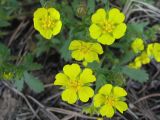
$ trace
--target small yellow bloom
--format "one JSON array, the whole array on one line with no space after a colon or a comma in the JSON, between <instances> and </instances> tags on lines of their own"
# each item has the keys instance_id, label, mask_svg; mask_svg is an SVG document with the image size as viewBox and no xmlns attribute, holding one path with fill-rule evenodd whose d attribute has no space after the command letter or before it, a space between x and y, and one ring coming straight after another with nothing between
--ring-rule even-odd
<instances>
[{"instance_id":1,"label":"small yellow bloom","mask_svg":"<svg viewBox=\"0 0 160 120\"><path fill-rule=\"evenodd\" d=\"M143 64L147 64L150 63L150 59L146 52L144 50L140 55L135 58L134 62L129 64L129 67L137 69L140 69Z\"/></svg>"},{"instance_id":2,"label":"small yellow bloom","mask_svg":"<svg viewBox=\"0 0 160 120\"><path fill-rule=\"evenodd\" d=\"M114 43L115 39L119 39L119 38L123 37L126 31L127 26L126 25L124 22L125 18L124 14L120 12L117 8L110 9L107 13L104 9L100 8L93 14L91 19L92 21L92 23L89 29L90 33L90 36L94 39L98 39L98 40L101 44L110 45Z\"/></svg>"},{"instance_id":3,"label":"small yellow bloom","mask_svg":"<svg viewBox=\"0 0 160 120\"><path fill-rule=\"evenodd\" d=\"M72 58L73 58L78 61L85 61L83 62L87 64L88 62L99 61L99 59L98 54L102 54L103 52L102 46L100 44L96 43L84 42L80 40L76 40L72 41L69 47L69 50L72 50Z\"/></svg>"},{"instance_id":4,"label":"small yellow bloom","mask_svg":"<svg viewBox=\"0 0 160 120\"><path fill-rule=\"evenodd\" d=\"M33 17L34 24L34 28L38 31L39 31L42 36L47 39L51 39L51 37L56 35L60 32L62 25L62 23L60 19L60 13L54 8L38 8L34 13L34 19Z\"/></svg>"},{"instance_id":5,"label":"small yellow bloom","mask_svg":"<svg viewBox=\"0 0 160 120\"><path fill-rule=\"evenodd\" d=\"M62 93L62 100L63 100L69 103L69 104L73 104L79 99L83 102L87 102L94 94L94 92L92 88L90 87L90 83L94 82L96 79L96 77L92 74L92 70L88 68L86 68L82 71L79 65L77 64L72 64L70 65L65 65L63 68L63 73L58 73L55 78L56 78L54 85L59 85L63 86L65 90Z\"/></svg>"},{"instance_id":6,"label":"small yellow bloom","mask_svg":"<svg viewBox=\"0 0 160 120\"><path fill-rule=\"evenodd\" d=\"M2 74L2 78L5 80L11 80L13 77L14 76L13 73L9 72L5 72Z\"/></svg>"},{"instance_id":7,"label":"small yellow bloom","mask_svg":"<svg viewBox=\"0 0 160 120\"><path fill-rule=\"evenodd\" d=\"M160 62L160 43L152 43L148 45L147 49L147 53L150 57L154 57L157 62Z\"/></svg>"},{"instance_id":8,"label":"small yellow bloom","mask_svg":"<svg viewBox=\"0 0 160 120\"><path fill-rule=\"evenodd\" d=\"M123 88L119 87L114 87L110 84L105 84L107 85L102 86L98 92L99 93L95 95L94 100L94 106L100 108L100 110L99 111L102 116L106 116L110 118L113 117L114 113L115 113L115 109L116 109L121 113L122 113L128 109L128 105L124 102L124 99L127 94L127 93Z\"/></svg>"},{"instance_id":9,"label":"small yellow bloom","mask_svg":"<svg viewBox=\"0 0 160 120\"><path fill-rule=\"evenodd\" d=\"M138 38L137 38L132 42L131 46L134 52L137 53L143 50L144 50L144 44L142 39Z\"/></svg>"},{"instance_id":10,"label":"small yellow bloom","mask_svg":"<svg viewBox=\"0 0 160 120\"><path fill-rule=\"evenodd\" d=\"M150 59L146 52L144 50L137 58L139 62L140 60L142 64L146 64L150 63ZM136 62L136 59L135 60Z\"/></svg>"}]
</instances>

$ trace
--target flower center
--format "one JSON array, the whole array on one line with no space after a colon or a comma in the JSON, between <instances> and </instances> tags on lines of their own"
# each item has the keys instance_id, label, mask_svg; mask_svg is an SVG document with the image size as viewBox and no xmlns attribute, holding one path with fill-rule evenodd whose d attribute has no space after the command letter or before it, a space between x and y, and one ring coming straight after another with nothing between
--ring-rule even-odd
<instances>
[{"instance_id":1,"label":"flower center","mask_svg":"<svg viewBox=\"0 0 160 120\"><path fill-rule=\"evenodd\" d=\"M85 54L90 50L91 46L89 45L82 45L82 47L80 49L81 53L84 54Z\"/></svg>"},{"instance_id":2,"label":"flower center","mask_svg":"<svg viewBox=\"0 0 160 120\"><path fill-rule=\"evenodd\" d=\"M104 31L109 33L113 31L115 27L114 27L113 23L107 20L106 20L103 25L102 27Z\"/></svg>"},{"instance_id":3,"label":"flower center","mask_svg":"<svg viewBox=\"0 0 160 120\"><path fill-rule=\"evenodd\" d=\"M79 90L82 85L79 81L78 83L78 80L70 80L69 87L75 89L77 92Z\"/></svg>"},{"instance_id":4,"label":"flower center","mask_svg":"<svg viewBox=\"0 0 160 120\"><path fill-rule=\"evenodd\" d=\"M44 17L44 19L42 19L41 23L42 21L42 27L45 29L52 29L55 23L55 21L50 17L52 16L46 16L48 17Z\"/></svg>"},{"instance_id":5,"label":"flower center","mask_svg":"<svg viewBox=\"0 0 160 120\"><path fill-rule=\"evenodd\" d=\"M112 106L114 106L115 102L116 102L116 98L113 96L107 96L106 99L106 104L108 104Z\"/></svg>"}]
</instances>

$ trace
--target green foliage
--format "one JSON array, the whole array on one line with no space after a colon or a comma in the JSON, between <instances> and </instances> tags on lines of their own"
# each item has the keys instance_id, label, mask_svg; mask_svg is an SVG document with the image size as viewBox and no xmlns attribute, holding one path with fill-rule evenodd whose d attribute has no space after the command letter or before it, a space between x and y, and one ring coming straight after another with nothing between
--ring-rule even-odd
<instances>
[{"instance_id":1,"label":"green foliage","mask_svg":"<svg viewBox=\"0 0 160 120\"><path fill-rule=\"evenodd\" d=\"M32 71L41 69L43 67L41 65L33 62L33 58L34 60L33 55L29 54L27 54L24 58L22 65L23 64L25 68L25 70Z\"/></svg>"},{"instance_id":2,"label":"green foliage","mask_svg":"<svg viewBox=\"0 0 160 120\"><path fill-rule=\"evenodd\" d=\"M10 51L6 46L1 43L0 44L0 66L5 60L5 62L9 60L10 52Z\"/></svg>"},{"instance_id":3,"label":"green foliage","mask_svg":"<svg viewBox=\"0 0 160 120\"><path fill-rule=\"evenodd\" d=\"M30 88L31 89L37 93L41 92L45 89L44 88L42 81L41 83L40 80L37 80L39 79L26 72L24 72L24 80Z\"/></svg>"},{"instance_id":4,"label":"green foliage","mask_svg":"<svg viewBox=\"0 0 160 120\"><path fill-rule=\"evenodd\" d=\"M16 65L17 64L13 64L13 61L16 60L12 58L14 58L10 53L10 49L7 48L4 44L0 43L0 75L0 79L4 79L3 76L4 73L9 73L13 74L12 78L11 79L14 84L14 85L18 90L22 91L24 86L24 82L34 91L38 93L44 90L44 87L42 82L30 74L28 73L37 70L42 69L42 67L41 65L34 62L34 57L33 55L28 53L23 59L22 62ZM17 59L16 56L15 58Z\"/></svg>"},{"instance_id":5,"label":"green foliage","mask_svg":"<svg viewBox=\"0 0 160 120\"><path fill-rule=\"evenodd\" d=\"M144 29L147 25L147 23L131 23L127 24L127 32L125 36L124 37L125 40L128 41L132 41L136 38L141 37L139 38L143 38L144 30Z\"/></svg>"},{"instance_id":6,"label":"green foliage","mask_svg":"<svg viewBox=\"0 0 160 120\"><path fill-rule=\"evenodd\" d=\"M24 80L22 79L20 80L16 80L14 84L15 87L20 91L22 91L24 86Z\"/></svg>"},{"instance_id":7,"label":"green foliage","mask_svg":"<svg viewBox=\"0 0 160 120\"><path fill-rule=\"evenodd\" d=\"M137 81L142 83L147 81L149 78L149 77L145 70L142 70L138 69L138 70L127 67L123 67L122 69L122 73L123 73L132 79L133 79Z\"/></svg>"},{"instance_id":8,"label":"green foliage","mask_svg":"<svg viewBox=\"0 0 160 120\"><path fill-rule=\"evenodd\" d=\"M97 107L96 109L92 103L91 105L87 106L85 106L81 109L83 109L82 112L83 113L89 114L92 115L97 114L98 116L99 113Z\"/></svg>"},{"instance_id":9,"label":"green foliage","mask_svg":"<svg viewBox=\"0 0 160 120\"><path fill-rule=\"evenodd\" d=\"M103 74L99 74L97 75L96 84L95 82L96 86L95 91L97 92L99 89L100 88L107 83L107 79L105 75Z\"/></svg>"}]
</instances>

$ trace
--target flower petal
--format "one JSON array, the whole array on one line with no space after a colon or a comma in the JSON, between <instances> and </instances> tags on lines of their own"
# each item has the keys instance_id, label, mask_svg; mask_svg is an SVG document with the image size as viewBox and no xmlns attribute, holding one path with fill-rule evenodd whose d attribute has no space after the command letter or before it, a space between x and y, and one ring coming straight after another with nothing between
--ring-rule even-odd
<instances>
[{"instance_id":1,"label":"flower petal","mask_svg":"<svg viewBox=\"0 0 160 120\"><path fill-rule=\"evenodd\" d=\"M62 27L62 22L61 21L57 21L55 24L54 29L53 27L52 33L53 35L57 35L60 31Z\"/></svg>"},{"instance_id":2,"label":"flower petal","mask_svg":"<svg viewBox=\"0 0 160 120\"><path fill-rule=\"evenodd\" d=\"M98 41L102 44L106 45L110 45L114 43L115 39L115 37L114 39L111 35L107 34L102 34L104 35L100 35L102 36L98 38Z\"/></svg>"},{"instance_id":3,"label":"flower petal","mask_svg":"<svg viewBox=\"0 0 160 120\"><path fill-rule=\"evenodd\" d=\"M34 20L34 28L39 31L42 30L43 30L41 23L42 22L38 19L36 18L32 19Z\"/></svg>"},{"instance_id":4,"label":"flower petal","mask_svg":"<svg viewBox=\"0 0 160 120\"><path fill-rule=\"evenodd\" d=\"M94 82L96 79L96 77L92 74L92 70L88 68L85 68L81 74L80 77L80 81L85 84L86 83Z\"/></svg>"},{"instance_id":5,"label":"flower petal","mask_svg":"<svg viewBox=\"0 0 160 120\"><path fill-rule=\"evenodd\" d=\"M93 43L92 48L92 50L98 53L98 54L102 54L103 53L103 49L102 46L98 43Z\"/></svg>"},{"instance_id":6,"label":"flower petal","mask_svg":"<svg viewBox=\"0 0 160 120\"><path fill-rule=\"evenodd\" d=\"M62 100L66 101L70 104L74 104L77 100L77 95L74 89L67 89L63 91L62 94Z\"/></svg>"},{"instance_id":7,"label":"flower petal","mask_svg":"<svg viewBox=\"0 0 160 120\"><path fill-rule=\"evenodd\" d=\"M110 95L110 94L112 90L112 85L111 84L107 84L103 86L102 86L99 91L99 93L106 95Z\"/></svg>"},{"instance_id":8,"label":"flower petal","mask_svg":"<svg viewBox=\"0 0 160 120\"><path fill-rule=\"evenodd\" d=\"M82 44L83 43L79 40L74 40L70 43L69 50L76 50L81 48Z\"/></svg>"},{"instance_id":9,"label":"flower petal","mask_svg":"<svg viewBox=\"0 0 160 120\"><path fill-rule=\"evenodd\" d=\"M95 23L103 23L101 22L105 21L106 17L106 11L103 9L101 8L97 10L96 13L93 14L91 18L92 22Z\"/></svg>"},{"instance_id":10,"label":"flower petal","mask_svg":"<svg viewBox=\"0 0 160 120\"><path fill-rule=\"evenodd\" d=\"M126 24L122 23L118 25L113 32L113 34L114 38L118 39L124 36L125 33L127 28Z\"/></svg>"},{"instance_id":11,"label":"flower petal","mask_svg":"<svg viewBox=\"0 0 160 120\"><path fill-rule=\"evenodd\" d=\"M87 102L89 99L90 98L94 95L94 92L92 88L90 87L84 86L86 87L81 87L78 91L78 93L79 97L82 102Z\"/></svg>"},{"instance_id":12,"label":"flower petal","mask_svg":"<svg viewBox=\"0 0 160 120\"><path fill-rule=\"evenodd\" d=\"M147 49L147 53L149 57L152 57L153 56L154 44L152 43L150 44L148 44Z\"/></svg>"},{"instance_id":13,"label":"flower petal","mask_svg":"<svg viewBox=\"0 0 160 120\"><path fill-rule=\"evenodd\" d=\"M99 59L98 54L95 52L89 51L85 54L84 58L85 56L85 61L89 62L93 62L94 60L98 61Z\"/></svg>"},{"instance_id":14,"label":"flower petal","mask_svg":"<svg viewBox=\"0 0 160 120\"><path fill-rule=\"evenodd\" d=\"M125 19L125 15L118 10L120 9L114 8L110 10L109 13L109 20L113 22L114 23L122 23Z\"/></svg>"},{"instance_id":15,"label":"flower petal","mask_svg":"<svg viewBox=\"0 0 160 120\"><path fill-rule=\"evenodd\" d=\"M107 116L109 118L113 117L114 113L114 110L112 106L108 104L107 104L103 106L102 106L100 110L101 115L103 116Z\"/></svg>"},{"instance_id":16,"label":"flower petal","mask_svg":"<svg viewBox=\"0 0 160 120\"><path fill-rule=\"evenodd\" d=\"M77 64L72 64L70 65L65 65L63 68L64 73L69 77L70 77L71 80L75 80L76 77L80 74L81 70L80 66Z\"/></svg>"},{"instance_id":17,"label":"flower petal","mask_svg":"<svg viewBox=\"0 0 160 120\"><path fill-rule=\"evenodd\" d=\"M67 76L66 75L62 73L59 73L55 76L56 80L54 81L54 85L60 85L67 86L67 85L69 81L67 80L69 80Z\"/></svg>"},{"instance_id":18,"label":"flower petal","mask_svg":"<svg viewBox=\"0 0 160 120\"><path fill-rule=\"evenodd\" d=\"M49 17L50 15L53 19L54 17L54 20L59 20L60 19L60 15L59 11L58 11L54 8L49 8L48 11Z\"/></svg>"},{"instance_id":19,"label":"flower petal","mask_svg":"<svg viewBox=\"0 0 160 120\"><path fill-rule=\"evenodd\" d=\"M128 109L128 105L124 102L120 101L117 101L115 104L116 109L121 113L122 113Z\"/></svg>"},{"instance_id":20,"label":"flower petal","mask_svg":"<svg viewBox=\"0 0 160 120\"><path fill-rule=\"evenodd\" d=\"M95 107L99 107L104 104L104 103L106 99L103 95L99 94L96 94L94 97L94 105Z\"/></svg>"},{"instance_id":21,"label":"flower petal","mask_svg":"<svg viewBox=\"0 0 160 120\"><path fill-rule=\"evenodd\" d=\"M90 36L94 39L96 39L101 35L101 31L102 33L100 26L99 28L96 24L92 24L89 28Z\"/></svg>"},{"instance_id":22,"label":"flower petal","mask_svg":"<svg viewBox=\"0 0 160 120\"><path fill-rule=\"evenodd\" d=\"M118 97L122 97L127 95L127 93L123 88L119 87L118 88L117 86L113 88L113 94Z\"/></svg>"},{"instance_id":23,"label":"flower petal","mask_svg":"<svg viewBox=\"0 0 160 120\"><path fill-rule=\"evenodd\" d=\"M39 30L40 34L45 38L47 39L51 39L52 37L52 32L49 28L49 30Z\"/></svg>"},{"instance_id":24,"label":"flower petal","mask_svg":"<svg viewBox=\"0 0 160 120\"><path fill-rule=\"evenodd\" d=\"M48 15L47 9L43 8L38 8L34 13L34 18L40 19L43 18Z\"/></svg>"},{"instance_id":25,"label":"flower petal","mask_svg":"<svg viewBox=\"0 0 160 120\"><path fill-rule=\"evenodd\" d=\"M82 54L81 50L76 50L74 51L73 51L71 55L72 57L73 58L78 61L80 61L84 59L84 55Z\"/></svg>"}]
</instances>

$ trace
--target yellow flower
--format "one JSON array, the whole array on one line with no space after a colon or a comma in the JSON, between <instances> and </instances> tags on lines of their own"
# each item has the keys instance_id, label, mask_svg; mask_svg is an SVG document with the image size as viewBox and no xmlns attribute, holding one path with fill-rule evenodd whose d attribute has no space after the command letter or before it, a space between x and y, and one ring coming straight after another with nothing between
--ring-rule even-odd
<instances>
[{"instance_id":1,"label":"yellow flower","mask_svg":"<svg viewBox=\"0 0 160 120\"><path fill-rule=\"evenodd\" d=\"M60 19L60 13L54 8L38 8L34 13L34 19L33 17L34 24L34 28L38 31L39 31L42 36L47 39L51 39L51 37L56 35L60 32L62 25L62 23Z\"/></svg>"},{"instance_id":2,"label":"yellow flower","mask_svg":"<svg viewBox=\"0 0 160 120\"><path fill-rule=\"evenodd\" d=\"M146 64L150 63L150 59L146 52L144 51L140 54L141 55L137 57L138 61L141 61L142 64ZM135 60L136 62L136 59Z\"/></svg>"},{"instance_id":3,"label":"yellow flower","mask_svg":"<svg viewBox=\"0 0 160 120\"><path fill-rule=\"evenodd\" d=\"M106 116L110 118L113 117L114 113L115 113L115 109L116 109L121 113L122 113L128 109L128 105L124 102L124 99L127 94L127 93L123 88L119 87L114 87L110 84L105 84L107 85L102 86L98 92L99 93L95 95L94 100L94 106L100 108L100 110L99 111L102 116Z\"/></svg>"},{"instance_id":4,"label":"yellow flower","mask_svg":"<svg viewBox=\"0 0 160 120\"><path fill-rule=\"evenodd\" d=\"M138 61L134 62L136 61L129 63L129 65L127 65L131 68L138 69L140 69L142 65L140 61Z\"/></svg>"},{"instance_id":5,"label":"yellow flower","mask_svg":"<svg viewBox=\"0 0 160 120\"><path fill-rule=\"evenodd\" d=\"M116 8L111 9L109 12L106 12L104 9L100 8L93 14L91 19L92 21L92 23L89 29L90 33L90 36L94 39L98 39L99 42L106 45L110 45L114 43L115 39L119 39L119 38L123 37L126 31L127 26L126 25L124 22L125 18L124 14L122 13Z\"/></svg>"},{"instance_id":6,"label":"yellow flower","mask_svg":"<svg viewBox=\"0 0 160 120\"><path fill-rule=\"evenodd\" d=\"M143 50L144 50L144 44L142 39L138 38L137 38L132 42L131 46L134 52L137 53Z\"/></svg>"},{"instance_id":7,"label":"yellow flower","mask_svg":"<svg viewBox=\"0 0 160 120\"><path fill-rule=\"evenodd\" d=\"M150 57L154 57L157 62L160 62L160 43L152 43L148 45L147 49L147 53Z\"/></svg>"},{"instance_id":8,"label":"yellow flower","mask_svg":"<svg viewBox=\"0 0 160 120\"><path fill-rule=\"evenodd\" d=\"M146 64L150 63L150 59L146 52L144 50L140 55L135 58L134 62L129 64L129 67L137 69L142 68L140 67L144 64Z\"/></svg>"},{"instance_id":9,"label":"yellow flower","mask_svg":"<svg viewBox=\"0 0 160 120\"><path fill-rule=\"evenodd\" d=\"M56 78L54 85L59 85L63 86L65 90L62 93L62 100L66 101L71 104L73 104L79 99L83 102L87 102L94 94L93 88L89 87L90 83L94 82L96 79L94 75L92 74L92 70L88 68L86 68L82 71L79 65L77 64L72 64L70 65L65 65L63 68L63 73L58 73L55 78Z\"/></svg>"},{"instance_id":10,"label":"yellow flower","mask_svg":"<svg viewBox=\"0 0 160 120\"><path fill-rule=\"evenodd\" d=\"M103 52L103 50L100 44L96 43L84 42L80 40L75 40L73 41L72 41L69 47L69 50L72 50L72 58L73 58L78 61L84 61L84 63L96 61L100 61L99 60L98 54L102 54Z\"/></svg>"},{"instance_id":11,"label":"yellow flower","mask_svg":"<svg viewBox=\"0 0 160 120\"><path fill-rule=\"evenodd\" d=\"M153 57L153 53L154 43L150 43L152 44L148 44L147 49L147 53L149 57Z\"/></svg>"},{"instance_id":12,"label":"yellow flower","mask_svg":"<svg viewBox=\"0 0 160 120\"><path fill-rule=\"evenodd\" d=\"M5 80L11 80L13 77L14 76L13 73L9 72L5 72L2 74L2 78Z\"/></svg>"}]
</instances>

